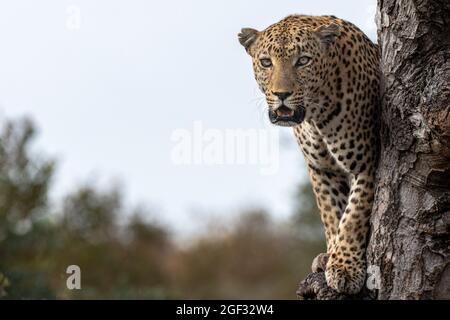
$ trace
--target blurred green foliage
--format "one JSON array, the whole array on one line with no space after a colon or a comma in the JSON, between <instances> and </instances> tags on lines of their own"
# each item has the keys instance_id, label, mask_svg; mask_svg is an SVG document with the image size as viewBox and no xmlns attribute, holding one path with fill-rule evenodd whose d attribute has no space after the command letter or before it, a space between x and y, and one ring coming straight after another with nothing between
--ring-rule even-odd
<instances>
[{"instance_id":1,"label":"blurred green foliage","mask_svg":"<svg viewBox=\"0 0 450 320\"><path fill-rule=\"evenodd\" d=\"M55 162L33 151L34 126L30 120L23 119L3 124L0 133L0 298L13 299L117 299L210 298L294 299L297 282L309 272L312 258L325 249L322 229L311 189L308 184L301 184L296 195L298 202L291 219L284 222L274 221L267 212L257 209L242 213L232 221L214 221L221 229L207 228L193 239L178 241L165 227L147 219L153 214L142 209L131 211L124 206L123 196L117 187L103 192L89 185L79 187L59 201L58 205L50 205L48 198L54 175ZM66 286L66 267L76 264L81 268L82 290L69 290Z\"/></svg>"}]
</instances>

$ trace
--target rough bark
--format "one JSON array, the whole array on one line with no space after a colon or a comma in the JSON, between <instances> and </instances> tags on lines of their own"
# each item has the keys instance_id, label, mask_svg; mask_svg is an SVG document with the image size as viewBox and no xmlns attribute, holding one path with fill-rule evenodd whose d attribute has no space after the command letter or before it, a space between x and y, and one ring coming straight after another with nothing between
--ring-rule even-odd
<instances>
[{"instance_id":1,"label":"rough bark","mask_svg":"<svg viewBox=\"0 0 450 320\"><path fill-rule=\"evenodd\" d=\"M429 299L450 298L450 266L449 262L450 240L449 228L450 224L450 2L446 0L379 0L377 22L382 53L381 64L382 81L381 154L377 177L377 189L371 222L372 232L368 249L368 264L381 268L378 299Z\"/></svg>"},{"instance_id":2,"label":"rough bark","mask_svg":"<svg viewBox=\"0 0 450 320\"><path fill-rule=\"evenodd\" d=\"M381 63L382 85L380 135L381 149L377 180L377 188L371 222L371 234L367 252L368 265L375 271L379 268L379 274L372 275L379 281L376 290L363 292L363 297L381 299L450 299L450 0L379 0L377 18L379 42L382 52ZM361 297L348 297L328 292L320 275L312 274L301 283L297 292L300 298L319 299L344 299Z\"/></svg>"}]
</instances>

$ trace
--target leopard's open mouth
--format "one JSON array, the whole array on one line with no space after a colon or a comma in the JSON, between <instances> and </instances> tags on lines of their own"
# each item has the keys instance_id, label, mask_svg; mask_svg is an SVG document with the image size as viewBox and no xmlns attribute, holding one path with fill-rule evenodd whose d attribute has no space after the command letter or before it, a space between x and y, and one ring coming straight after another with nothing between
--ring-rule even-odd
<instances>
[{"instance_id":1,"label":"leopard's open mouth","mask_svg":"<svg viewBox=\"0 0 450 320\"><path fill-rule=\"evenodd\" d=\"M269 109L269 118L272 123L277 125L284 126L294 126L300 124L304 120L305 114L305 108L302 106L300 106L294 110L291 109L284 105L282 105L274 111L274 110Z\"/></svg>"},{"instance_id":2,"label":"leopard's open mouth","mask_svg":"<svg viewBox=\"0 0 450 320\"><path fill-rule=\"evenodd\" d=\"M295 111L289 108L284 105L280 106L275 112L278 118L282 119L283 118L290 118L294 116L295 112Z\"/></svg>"}]
</instances>

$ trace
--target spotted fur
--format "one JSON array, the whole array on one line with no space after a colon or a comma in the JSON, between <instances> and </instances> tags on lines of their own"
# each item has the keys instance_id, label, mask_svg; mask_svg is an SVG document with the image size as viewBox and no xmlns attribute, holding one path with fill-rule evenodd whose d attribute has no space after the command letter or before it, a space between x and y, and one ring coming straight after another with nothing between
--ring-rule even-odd
<instances>
[{"instance_id":1,"label":"spotted fur","mask_svg":"<svg viewBox=\"0 0 450 320\"><path fill-rule=\"evenodd\" d=\"M295 136L307 162L310 178L324 225L327 244L327 259L318 259L326 262L325 272L328 285L340 292L358 293L364 284L366 273L365 250L374 193L374 179L377 157L377 140L376 127L378 114L379 88L379 49L353 24L333 16L318 16L292 15L262 31L246 28L239 35L240 41L252 58L255 77L269 105L269 115L274 123L285 126L292 126Z\"/></svg>"}]
</instances>

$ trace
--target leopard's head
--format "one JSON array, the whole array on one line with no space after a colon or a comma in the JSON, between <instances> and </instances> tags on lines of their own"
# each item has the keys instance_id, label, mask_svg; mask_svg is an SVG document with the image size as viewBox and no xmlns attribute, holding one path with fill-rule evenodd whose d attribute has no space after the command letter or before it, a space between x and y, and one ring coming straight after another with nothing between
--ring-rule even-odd
<instances>
[{"instance_id":1,"label":"leopard's head","mask_svg":"<svg viewBox=\"0 0 450 320\"><path fill-rule=\"evenodd\" d=\"M320 117L320 108L314 108L313 106L319 95L322 87L328 80L328 70L332 70L333 54L330 54L330 50L340 33L340 28L337 24L324 25L313 28L313 27L301 24L298 20L287 18L261 31L249 28L242 29L238 36L240 42L252 58L255 78L261 90L265 94L268 105L270 121L274 124L285 126L294 126L300 124L303 120L314 119Z\"/></svg>"}]
</instances>

